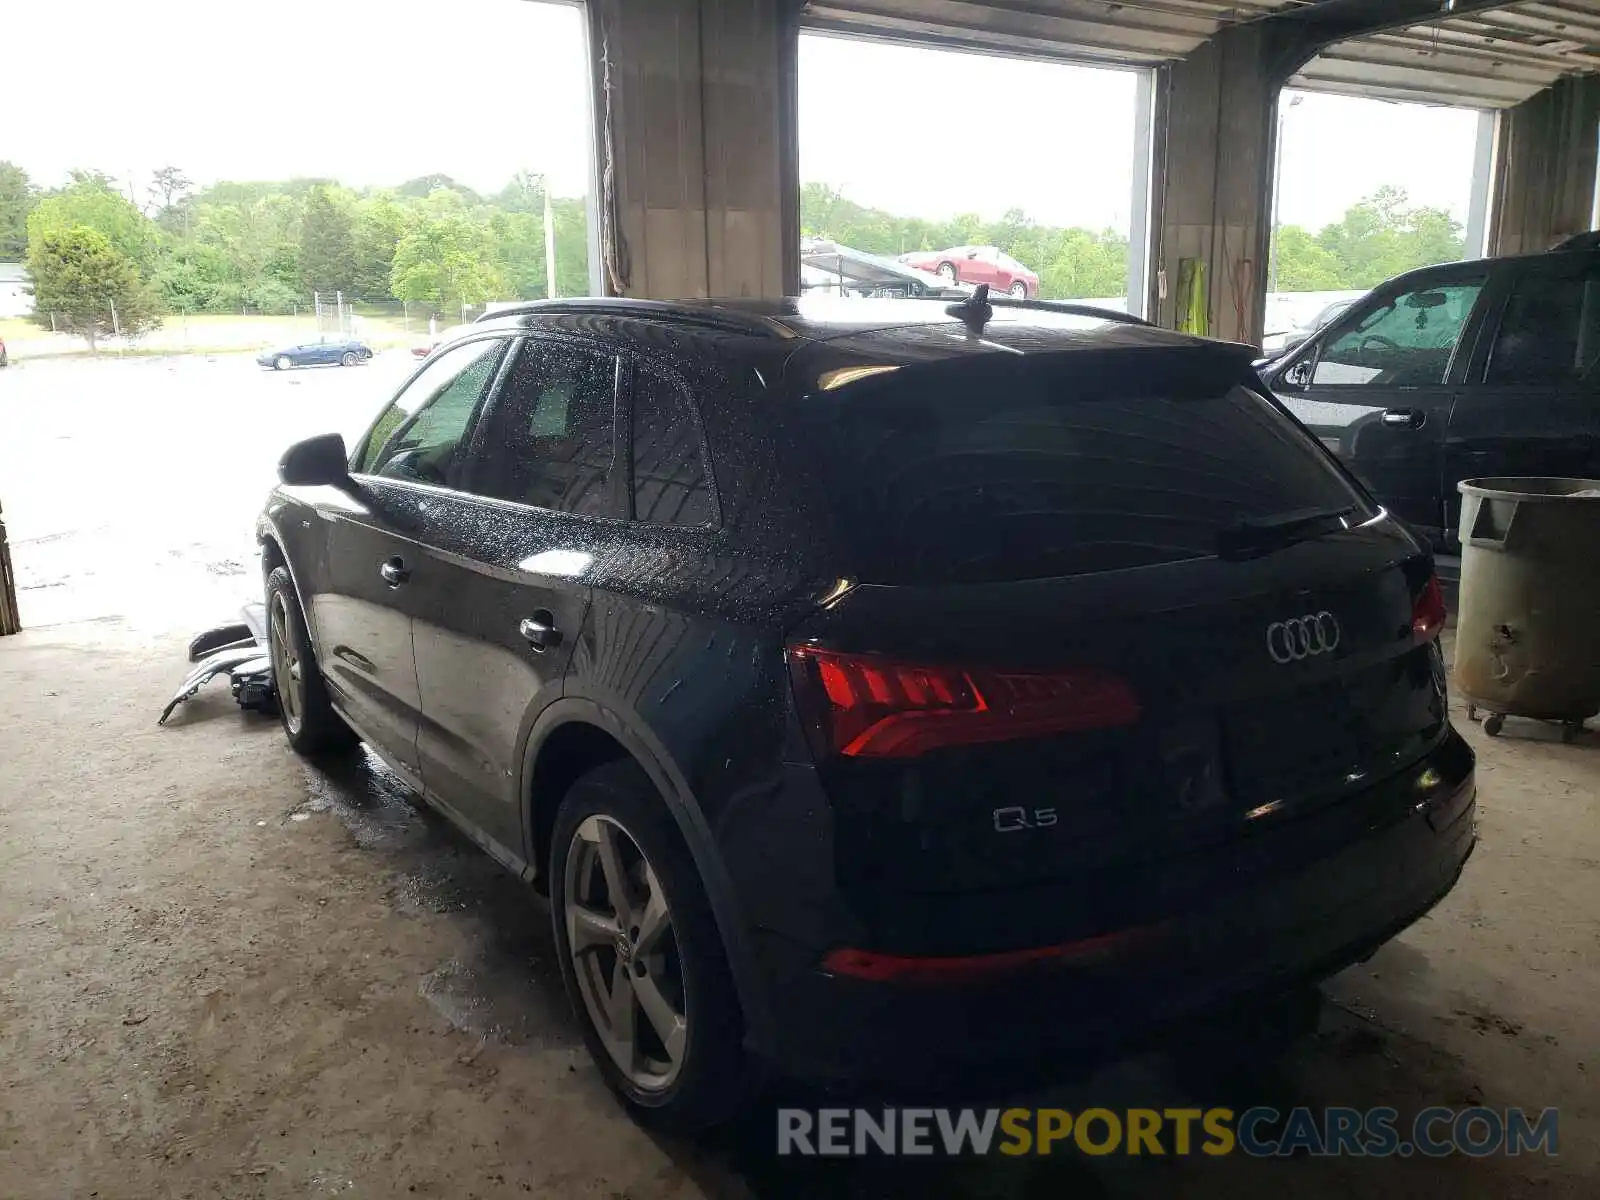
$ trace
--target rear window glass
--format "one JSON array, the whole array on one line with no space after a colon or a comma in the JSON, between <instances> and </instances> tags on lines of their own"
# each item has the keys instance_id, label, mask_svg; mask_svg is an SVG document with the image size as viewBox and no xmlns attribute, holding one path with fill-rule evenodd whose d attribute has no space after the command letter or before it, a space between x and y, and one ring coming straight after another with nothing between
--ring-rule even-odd
<instances>
[{"instance_id":1,"label":"rear window glass","mask_svg":"<svg viewBox=\"0 0 1600 1200\"><path fill-rule=\"evenodd\" d=\"M1143 352L1125 358L1096 356L1097 364L1009 362L990 356L882 373L811 397L799 416L822 502L832 508L835 530L851 550L852 570L867 582L926 584L1009 580L1092 573L1216 555L1219 532L1239 522L1309 509L1352 507L1357 521L1373 514L1366 501L1301 429L1263 397L1236 383L1238 369ZM1156 356L1167 359L1162 370L1149 369Z\"/></svg>"}]
</instances>

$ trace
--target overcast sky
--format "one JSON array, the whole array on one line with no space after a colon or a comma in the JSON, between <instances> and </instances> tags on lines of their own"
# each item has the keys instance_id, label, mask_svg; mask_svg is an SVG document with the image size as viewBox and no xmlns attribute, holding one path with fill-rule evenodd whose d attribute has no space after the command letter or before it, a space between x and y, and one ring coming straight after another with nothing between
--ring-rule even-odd
<instances>
[{"instance_id":1,"label":"overcast sky","mask_svg":"<svg viewBox=\"0 0 1600 1200\"><path fill-rule=\"evenodd\" d=\"M562 194L581 194L589 175L583 22L576 7L519 0L458 0L452 5L397 3L393 0L277 0L258 6L234 0L0 0L5 49L0 59L0 159L14 159L47 187L60 183L70 167L92 167L143 181L155 167L174 163L199 182L329 175L354 185L392 184L436 170L492 192L522 168L549 174ZM968 211L995 218L1014 206L1045 223L1127 228L1138 74L809 35L801 43L801 177L841 187L859 202L913 215L942 217ZM1415 202L1444 206L1466 218L1477 114L1471 112L1310 95L1286 117L1282 220L1318 228L1385 183L1404 187Z\"/></svg>"},{"instance_id":2,"label":"overcast sky","mask_svg":"<svg viewBox=\"0 0 1600 1200\"><path fill-rule=\"evenodd\" d=\"M16 161L43 183L54 186L73 167L95 167L120 176L174 163L199 182L327 175L355 185L394 184L433 171L448 174L480 190L497 191L521 168L549 174L561 194L582 195L588 175L587 75L582 15L575 6L511 0L455 0L447 5L398 0L51 0L47 3L0 0L0 158Z\"/></svg>"}]
</instances>

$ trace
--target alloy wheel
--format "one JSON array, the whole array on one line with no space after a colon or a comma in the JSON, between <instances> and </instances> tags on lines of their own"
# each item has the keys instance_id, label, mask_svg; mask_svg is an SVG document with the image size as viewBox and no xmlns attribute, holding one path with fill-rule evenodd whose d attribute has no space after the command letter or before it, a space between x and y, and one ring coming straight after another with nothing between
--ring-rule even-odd
<instances>
[{"instance_id":1,"label":"alloy wheel","mask_svg":"<svg viewBox=\"0 0 1600 1200\"><path fill-rule=\"evenodd\" d=\"M619 1070L641 1091L660 1092L674 1083L684 1063L688 1030L686 995L679 950L670 912L659 879L632 835L614 818L596 813L583 821L574 834L566 859L563 916L571 959L580 994L597 1035Z\"/></svg>"},{"instance_id":2,"label":"alloy wheel","mask_svg":"<svg viewBox=\"0 0 1600 1200\"><path fill-rule=\"evenodd\" d=\"M292 731L298 730L302 719L304 690L303 667L292 636L291 618L284 592L277 591L273 594L270 615L269 649L278 701L287 726Z\"/></svg>"}]
</instances>

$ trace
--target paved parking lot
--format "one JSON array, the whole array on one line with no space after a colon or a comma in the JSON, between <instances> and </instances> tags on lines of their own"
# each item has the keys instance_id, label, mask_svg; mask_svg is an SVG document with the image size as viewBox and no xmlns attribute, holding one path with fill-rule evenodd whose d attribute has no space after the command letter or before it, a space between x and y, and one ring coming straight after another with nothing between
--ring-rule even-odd
<instances>
[{"instance_id":1,"label":"paved parking lot","mask_svg":"<svg viewBox=\"0 0 1600 1200\"><path fill-rule=\"evenodd\" d=\"M281 449L298 438L334 430L354 439L414 365L410 354L392 350L360 368L307 368L279 373L261 368L247 355L25 361L0 372L0 497L19 575L21 615L29 628L117 615L149 626L170 627L228 617L242 586L257 586L252 534L254 516L273 480Z\"/></svg>"},{"instance_id":2,"label":"paved parking lot","mask_svg":"<svg viewBox=\"0 0 1600 1200\"><path fill-rule=\"evenodd\" d=\"M182 671L185 636L257 583L248 526L285 441L330 428L354 433L411 364L395 356L362 370L264 374L244 360L43 364L0 376L0 491L17 545L26 633L0 641L0 1169L4 1197L594 1196L608 1200L692 1197L1326 1197L1593 1196L1600 1181L1594 1072L1599 1068L1600 736L1566 747L1531 726L1492 742L1456 714L1480 754L1482 842L1461 885L1431 917L1329 985L1321 1030L1278 1064L1238 1058L1201 1069L1152 1053L1023 1102L1077 1108L1338 1105L1560 1107L1560 1156L1421 1161L1092 1158L967 1162L802 1163L776 1157L770 1108L736 1129L692 1144L649 1136L619 1112L584 1055L555 970L543 907L362 755L319 771L290 754L274 724L239 712L218 683L167 729L153 720Z\"/></svg>"}]
</instances>

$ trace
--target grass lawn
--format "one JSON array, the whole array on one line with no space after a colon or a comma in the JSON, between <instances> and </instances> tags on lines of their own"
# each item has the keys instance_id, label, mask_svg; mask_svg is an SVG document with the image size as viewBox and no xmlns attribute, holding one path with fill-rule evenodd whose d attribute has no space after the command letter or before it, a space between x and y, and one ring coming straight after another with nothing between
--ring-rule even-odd
<instances>
[{"instance_id":1,"label":"grass lawn","mask_svg":"<svg viewBox=\"0 0 1600 1200\"><path fill-rule=\"evenodd\" d=\"M41 331L38 326L26 318L9 318L0 318L0 339L8 343L39 336Z\"/></svg>"}]
</instances>

